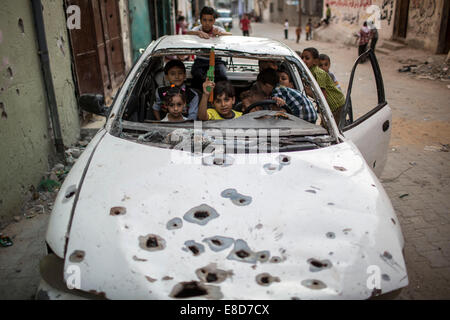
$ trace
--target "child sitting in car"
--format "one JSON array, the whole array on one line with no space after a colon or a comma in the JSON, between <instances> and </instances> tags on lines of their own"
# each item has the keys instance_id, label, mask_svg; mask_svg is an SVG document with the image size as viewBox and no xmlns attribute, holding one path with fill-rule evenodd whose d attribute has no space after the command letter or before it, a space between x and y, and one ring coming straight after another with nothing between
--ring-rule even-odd
<instances>
[{"instance_id":1,"label":"child sitting in car","mask_svg":"<svg viewBox=\"0 0 450 320\"><path fill-rule=\"evenodd\" d=\"M182 112L182 115L190 120L197 120L199 97L195 90L190 88L185 85L186 75L186 69L184 63L179 60L171 60L164 66L164 73L171 86L177 87L185 90L185 106ZM170 87L159 87L156 92L155 102L152 108L155 116L156 120L160 120L167 115L167 110L162 101L162 94L168 91Z\"/></svg>"},{"instance_id":2,"label":"child sitting in car","mask_svg":"<svg viewBox=\"0 0 450 320\"><path fill-rule=\"evenodd\" d=\"M173 84L167 91L162 93L163 97L163 105L167 108L168 112L164 119L160 120L163 122L178 122L188 120L187 118L183 116L182 112L186 107L186 89L184 88L177 87Z\"/></svg>"},{"instance_id":3,"label":"child sitting in car","mask_svg":"<svg viewBox=\"0 0 450 320\"><path fill-rule=\"evenodd\" d=\"M203 94L199 104L198 117L201 120L223 120L236 118L242 116L242 113L232 109L235 102L235 92L234 88L229 81L221 81L216 84L207 79L203 84ZM213 94L214 100L213 98L212 108L208 108L208 104L211 94Z\"/></svg>"},{"instance_id":4,"label":"child sitting in car","mask_svg":"<svg viewBox=\"0 0 450 320\"><path fill-rule=\"evenodd\" d=\"M255 82L249 90L245 91L241 94L241 98L242 110L244 112L253 104L260 101L269 100L274 100L272 105L269 105L270 109L274 111L285 111L285 109L280 107L285 105L285 101L278 97L274 97L266 96L259 83ZM262 106L256 106L248 112L253 112L263 110Z\"/></svg>"},{"instance_id":5,"label":"child sitting in car","mask_svg":"<svg viewBox=\"0 0 450 320\"><path fill-rule=\"evenodd\" d=\"M287 68L284 64L281 64L277 72L279 76L279 82L280 86L282 86L293 89L294 87Z\"/></svg>"},{"instance_id":6,"label":"child sitting in car","mask_svg":"<svg viewBox=\"0 0 450 320\"><path fill-rule=\"evenodd\" d=\"M339 125L340 117L341 112L345 103L345 97L341 91L337 88L335 83L326 71L322 70L319 66L319 59L320 55L317 49L312 47L304 49L301 57L315 78L323 93L326 99L335 119L337 124ZM311 89L307 89L306 92L312 96Z\"/></svg>"}]
</instances>

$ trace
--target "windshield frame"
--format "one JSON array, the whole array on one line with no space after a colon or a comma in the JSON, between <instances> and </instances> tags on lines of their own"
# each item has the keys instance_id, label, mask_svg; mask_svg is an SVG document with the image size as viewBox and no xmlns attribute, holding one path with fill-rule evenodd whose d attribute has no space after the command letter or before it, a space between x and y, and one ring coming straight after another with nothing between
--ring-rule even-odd
<instances>
[{"instance_id":1,"label":"windshield frame","mask_svg":"<svg viewBox=\"0 0 450 320\"><path fill-rule=\"evenodd\" d=\"M235 50L216 50L216 57L229 58L242 58L256 60L274 60L287 62L289 67L295 76L293 80L298 88L304 92L303 82L299 76L300 75L307 79L315 95L314 100L318 106L317 114L325 121L327 134L335 139L337 144L341 141L335 124L328 118L332 111L326 110L329 108L324 102L322 92L318 89L318 85L310 72L299 58L298 59L293 51L291 56L281 55L248 53ZM120 135L122 129L123 115L127 106L130 101L130 97L143 75L149 73L154 58L160 59L165 56L170 55L182 55L191 54L208 56L210 51L203 48L190 49L192 48L177 48L173 49L154 50L145 57L141 57L140 61L135 65L136 70L132 70L129 75L133 77L130 82L128 78L123 85L124 87L128 84L127 90L120 89L125 92L123 97L119 100L120 106L116 116L114 113L107 122L113 135ZM185 128L193 128L193 121L186 121L178 124ZM205 125L205 127L214 127L209 125ZM224 121L234 121L232 120L221 120ZM171 124L166 124L166 126L171 126ZM318 124L313 125L320 126Z\"/></svg>"}]
</instances>

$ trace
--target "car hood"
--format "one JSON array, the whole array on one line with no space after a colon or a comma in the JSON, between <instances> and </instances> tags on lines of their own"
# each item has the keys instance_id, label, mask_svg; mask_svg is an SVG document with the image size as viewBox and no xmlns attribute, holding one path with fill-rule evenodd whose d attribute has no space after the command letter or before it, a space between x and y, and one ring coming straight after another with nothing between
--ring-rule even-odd
<instances>
[{"instance_id":1,"label":"car hood","mask_svg":"<svg viewBox=\"0 0 450 320\"><path fill-rule=\"evenodd\" d=\"M81 290L101 294L113 299L365 299L376 293L388 292L407 285L408 281L402 250L403 241L398 221L386 193L353 144L347 142L316 150L281 154L228 155L223 165L215 165L212 155L195 156L185 152L158 148L129 141L106 134L97 147L79 193L71 227L65 260L65 278L69 281L74 267L79 268ZM377 283L382 291L375 290L372 283Z\"/></svg>"}]
</instances>

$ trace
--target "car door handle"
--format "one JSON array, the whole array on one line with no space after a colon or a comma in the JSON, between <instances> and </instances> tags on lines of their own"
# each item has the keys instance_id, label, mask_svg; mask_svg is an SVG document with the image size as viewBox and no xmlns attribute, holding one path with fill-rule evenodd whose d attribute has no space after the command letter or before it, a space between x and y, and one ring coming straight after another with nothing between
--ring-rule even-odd
<instances>
[{"instance_id":1,"label":"car door handle","mask_svg":"<svg viewBox=\"0 0 450 320\"><path fill-rule=\"evenodd\" d=\"M383 132L385 132L389 129L390 125L389 121L388 119L385 123L384 121L383 128Z\"/></svg>"}]
</instances>

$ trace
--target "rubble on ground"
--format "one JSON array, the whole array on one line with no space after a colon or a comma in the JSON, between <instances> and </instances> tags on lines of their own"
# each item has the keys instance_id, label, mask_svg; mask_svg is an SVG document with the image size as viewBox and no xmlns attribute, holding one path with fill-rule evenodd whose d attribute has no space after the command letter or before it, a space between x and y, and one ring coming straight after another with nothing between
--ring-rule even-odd
<instances>
[{"instance_id":1,"label":"rubble on ground","mask_svg":"<svg viewBox=\"0 0 450 320\"><path fill-rule=\"evenodd\" d=\"M82 154L92 138L93 137L88 135L84 137L74 145L66 149L64 154L65 159L59 163L55 164L51 170L45 173L37 187L31 185L25 194L24 202L20 212L21 213L14 216L13 221L18 223L24 219L31 219L40 214L50 214L53 208L54 203L59 190L70 170Z\"/></svg>"},{"instance_id":2,"label":"rubble on ground","mask_svg":"<svg viewBox=\"0 0 450 320\"><path fill-rule=\"evenodd\" d=\"M450 81L450 72L449 74L450 61L446 60L446 56L433 56L423 60L409 58L398 60L403 66L397 71L407 73L416 78L419 79L440 80L445 82Z\"/></svg>"}]
</instances>

